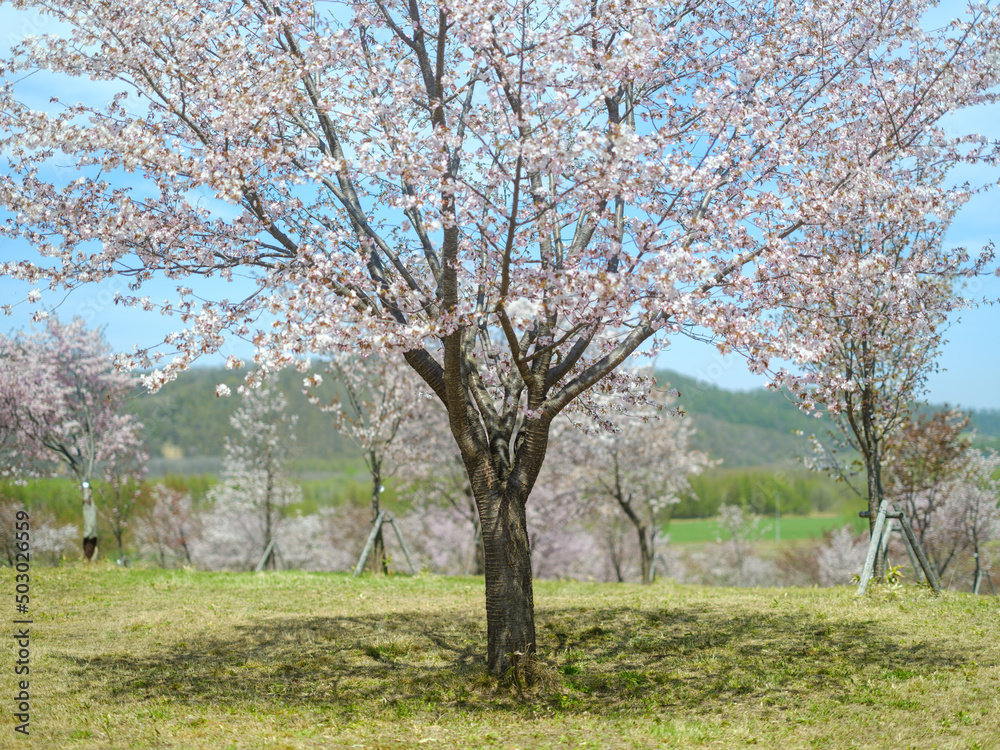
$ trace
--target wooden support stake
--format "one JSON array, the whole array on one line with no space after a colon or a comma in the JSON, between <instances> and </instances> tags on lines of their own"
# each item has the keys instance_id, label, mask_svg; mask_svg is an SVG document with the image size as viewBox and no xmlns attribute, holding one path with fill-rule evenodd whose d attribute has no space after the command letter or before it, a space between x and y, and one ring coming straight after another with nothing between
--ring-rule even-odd
<instances>
[{"instance_id":1,"label":"wooden support stake","mask_svg":"<svg viewBox=\"0 0 1000 750\"><path fill-rule=\"evenodd\" d=\"M892 516L892 514L887 514L886 524L883 530L880 546L882 558L885 562L886 569L888 569L889 564L888 559L888 547L892 532L893 532L896 520Z\"/></svg>"},{"instance_id":2,"label":"wooden support stake","mask_svg":"<svg viewBox=\"0 0 1000 750\"><path fill-rule=\"evenodd\" d=\"M354 577L358 577L372 551L378 533L384 524L388 523L392 526L410 568L412 574L416 575L418 572L413 561L412 556L405 542L400 529L394 517L388 511L383 509L378 513L355 570Z\"/></svg>"},{"instance_id":3,"label":"wooden support stake","mask_svg":"<svg viewBox=\"0 0 1000 750\"><path fill-rule=\"evenodd\" d=\"M912 567L919 581L925 581L926 577L919 562L912 544L908 535L903 531L901 535ZM900 524L905 523L901 519Z\"/></svg>"},{"instance_id":4,"label":"wooden support stake","mask_svg":"<svg viewBox=\"0 0 1000 750\"><path fill-rule=\"evenodd\" d=\"M888 500L884 499L880 505L876 518L875 525L873 530L865 563L861 576L857 593L858 598L864 596L873 573L875 561L881 542L883 529L885 525L888 508Z\"/></svg>"},{"instance_id":5,"label":"wooden support stake","mask_svg":"<svg viewBox=\"0 0 1000 750\"><path fill-rule=\"evenodd\" d=\"M273 549L275 548L276 540L272 537L257 565L255 569L255 573L261 573Z\"/></svg>"},{"instance_id":6,"label":"wooden support stake","mask_svg":"<svg viewBox=\"0 0 1000 750\"><path fill-rule=\"evenodd\" d=\"M884 501L876 518L876 527L875 532L882 536L887 536L891 528L882 534L879 527L879 519L883 517L897 521L903 533L904 541L914 567L918 566L923 572L925 579L936 593L941 594L940 582L903 512L897 509L890 513L886 509L886 501ZM863 572L862 576L862 584L859 588L858 596L862 596L871 577L871 572L868 568L875 542L874 533L872 542L869 548L869 557L866 562L867 581ZM858 516L865 518L871 517L868 511L861 511ZM885 544L880 538L879 544Z\"/></svg>"},{"instance_id":7,"label":"wooden support stake","mask_svg":"<svg viewBox=\"0 0 1000 750\"><path fill-rule=\"evenodd\" d=\"M404 540L398 525L394 517L390 515L389 520L394 530L410 568L412 574L415 575L418 573L409 550Z\"/></svg>"},{"instance_id":8,"label":"wooden support stake","mask_svg":"<svg viewBox=\"0 0 1000 750\"><path fill-rule=\"evenodd\" d=\"M387 511L383 509L380 511L375 520L371 531L362 552L354 573L354 577L358 577L371 552L378 534L386 517Z\"/></svg>"},{"instance_id":9,"label":"wooden support stake","mask_svg":"<svg viewBox=\"0 0 1000 750\"><path fill-rule=\"evenodd\" d=\"M900 522L903 532L917 557L926 579L931 586L935 593L940 594L941 590L940 582L934 570L930 564L917 538L905 517L901 517Z\"/></svg>"}]
</instances>

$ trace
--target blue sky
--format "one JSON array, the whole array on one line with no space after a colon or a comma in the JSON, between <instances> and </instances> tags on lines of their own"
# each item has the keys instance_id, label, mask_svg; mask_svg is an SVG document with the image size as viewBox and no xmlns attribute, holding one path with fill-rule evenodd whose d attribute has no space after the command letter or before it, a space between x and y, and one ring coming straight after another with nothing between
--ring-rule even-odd
<instances>
[{"instance_id":1,"label":"blue sky","mask_svg":"<svg viewBox=\"0 0 1000 750\"><path fill-rule=\"evenodd\" d=\"M1000 409L1000 306L984 305L955 315L945 336L948 340L939 358L940 371L929 377L927 398L933 403L945 402L966 407ZM136 345L149 346L157 344L174 326L168 317L115 306L112 301L116 290L125 290L125 280L115 279L76 290L67 296L45 293L41 305L55 309L62 319L82 316L93 326L104 326L107 339L116 350L128 351ZM657 360L659 365L727 389L746 389L765 385L765 378L751 374L739 356L723 357L711 346L679 336ZM963 246L975 254L992 239L1000 244L1000 215L996 193L975 198L962 210L945 240L949 246ZM954 114L948 124L955 133L973 130L1000 140L1000 106ZM51 30L35 18L0 7L0 23L7 32L0 40L0 50L25 34ZM6 333L28 327L35 305L15 304L13 316L0 316L0 332ZM15 303L25 298L31 287L3 276L0 280L0 303ZM992 276L975 280L968 291L969 296L1000 300L1000 279ZM221 354L204 362L218 365L229 354L247 358L253 353L250 344L230 339ZM997 170L967 167L955 175L958 179L998 182ZM24 246L7 243L0 245L0 261L33 257L32 252ZM143 292L156 300L176 297L170 284L148 285ZM49 90L39 90L40 99L47 100ZM224 295L235 298L235 290L227 288Z\"/></svg>"}]
</instances>

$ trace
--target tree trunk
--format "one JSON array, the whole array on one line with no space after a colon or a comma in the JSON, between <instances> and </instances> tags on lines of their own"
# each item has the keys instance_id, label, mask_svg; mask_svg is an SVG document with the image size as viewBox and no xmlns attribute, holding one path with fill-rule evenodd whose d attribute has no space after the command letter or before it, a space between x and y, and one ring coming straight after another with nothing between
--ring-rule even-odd
<instances>
[{"instance_id":1,"label":"tree trunk","mask_svg":"<svg viewBox=\"0 0 1000 750\"><path fill-rule=\"evenodd\" d=\"M524 499L496 493L479 504L485 560L485 581L488 643L487 664L491 673L502 677L513 667L529 663L536 651L531 560Z\"/></svg>"},{"instance_id":2,"label":"tree trunk","mask_svg":"<svg viewBox=\"0 0 1000 750\"><path fill-rule=\"evenodd\" d=\"M482 531L477 517L474 527L474 561L471 575L477 576L481 576L485 575L486 567L486 559Z\"/></svg>"},{"instance_id":3,"label":"tree trunk","mask_svg":"<svg viewBox=\"0 0 1000 750\"><path fill-rule=\"evenodd\" d=\"M655 553L654 547L655 531L655 517L647 527L631 505L631 493L626 497L621 487L617 458L616 456L615 467L616 481L615 498L621 508L635 528L639 543L641 574L641 580L643 584L651 584L653 580L653 560ZM647 530L651 531L647 538Z\"/></svg>"},{"instance_id":4,"label":"tree trunk","mask_svg":"<svg viewBox=\"0 0 1000 750\"><path fill-rule=\"evenodd\" d=\"M372 573L388 574L388 562L385 550L382 528L380 527L376 535L372 552L369 558L369 566ZM371 501L372 513L372 523L374 524L380 512L381 465L377 455L373 451L370 457L370 464L373 484Z\"/></svg>"},{"instance_id":5,"label":"tree trunk","mask_svg":"<svg viewBox=\"0 0 1000 750\"><path fill-rule=\"evenodd\" d=\"M485 593L487 621L487 667L494 676L534 680L532 665L536 651L531 557L525 506L545 457L549 426L558 409L532 420L518 414L519 395L512 400L514 405L501 414L476 407L476 393L465 373L466 351L470 356L476 333L473 329L459 330L442 339L444 346L443 369L414 351L406 352L406 359L434 390L448 408L450 428L460 452L473 493L480 522L485 562ZM539 374L526 398L529 411L540 408L544 398L547 354L531 364ZM455 271L449 262L441 284L445 306L457 305ZM457 233L445 242L457 247Z\"/></svg>"},{"instance_id":6,"label":"tree trunk","mask_svg":"<svg viewBox=\"0 0 1000 750\"><path fill-rule=\"evenodd\" d=\"M92 490L89 481L84 480L82 484L83 502L83 525L84 529L82 546L85 561L90 562L96 557L98 541L97 537L98 521L97 505L93 500Z\"/></svg>"},{"instance_id":7,"label":"tree trunk","mask_svg":"<svg viewBox=\"0 0 1000 750\"><path fill-rule=\"evenodd\" d=\"M467 506L463 509L456 501L452 504L469 519L473 527L474 547L471 575L480 576L485 575L485 553L481 526L475 498L470 484L466 481L462 491Z\"/></svg>"},{"instance_id":8,"label":"tree trunk","mask_svg":"<svg viewBox=\"0 0 1000 750\"><path fill-rule=\"evenodd\" d=\"M643 584L648 585L653 582L653 567L654 549L650 539L647 538L647 528L642 525L637 525L636 529L639 542L641 571L641 580Z\"/></svg>"}]
</instances>

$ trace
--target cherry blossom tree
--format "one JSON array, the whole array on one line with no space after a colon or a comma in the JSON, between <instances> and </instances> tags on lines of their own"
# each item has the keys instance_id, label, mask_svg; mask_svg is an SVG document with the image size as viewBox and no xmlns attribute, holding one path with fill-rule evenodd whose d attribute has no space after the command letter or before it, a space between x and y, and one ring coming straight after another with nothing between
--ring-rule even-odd
<instances>
[{"instance_id":1,"label":"cherry blossom tree","mask_svg":"<svg viewBox=\"0 0 1000 750\"><path fill-rule=\"evenodd\" d=\"M617 513L624 514L636 534L639 552L641 581L646 585L653 582L657 539L671 504L678 502L680 494L691 489L686 478L713 464L705 453L690 449L689 443L694 431L691 420L671 408L677 399L670 391L661 391L643 408L634 409L618 418L615 432L591 429L588 437L577 436L576 440L564 435L560 443L569 455L562 459L576 467L581 488L606 510L610 504ZM621 581L620 565L614 564Z\"/></svg>"},{"instance_id":2,"label":"cherry blossom tree","mask_svg":"<svg viewBox=\"0 0 1000 750\"><path fill-rule=\"evenodd\" d=\"M88 330L81 319L65 324L50 316L44 327L30 334L12 338L0 336L0 441L22 470L51 471L57 465L67 470L81 483L86 504L91 482L103 472L115 472L114 466L141 455L141 424L134 416L122 413L125 399L137 384L132 377L115 369L111 359L112 351L99 330ZM88 560L96 547L96 527L84 532L91 543L85 545Z\"/></svg>"},{"instance_id":3,"label":"cherry blossom tree","mask_svg":"<svg viewBox=\"0 0 1000 750\"><path fill-rule=\"evenodd\" d=\"M279 525L283 522L282 509L301 499L301 490L288 476L288 468L295 446L294 427L298 417L287 414L287 401L284 395L265 384L255 389L244 388L242 402L230 419L235 435L227 438L222 480L208 493L212 508L201 515L202 533L190 541L190 554L194 562L209 568L250 569L266 554L263 567L276 568L276 551L273 546Z\"/></svg>"},{"instance_id":4,"label":"cherry blossom tree","mask_svg":"<svg viewBox=\"0 0 1000 750\"><path fill-rule=\"evenodd\" d=\"M865 494L872 530L884 495L883 473L893 435L908 421L915 401L923 395L927 376L933 372L948 314L966 304L956 291L957 281L983 268L989 253L970 263L967 253L943 249L943 235L954 213L970 194L962 189L943 194L926 186L941 182L940 169L904 168L895 163L892 169L914 174L906 198L911 214L866 222L865 215L846 215L840 225L815 231L827 242L804 266L811 267L784 287L782 330L800 342L821 332L823 344L797 357L805 374L786 377L808 410L824 404L835 426L829 431L833 442L860 454L866 481ZM827 274L851 274L866 280L864 284L825 286L818 281ZM849 482L848 468L828 460L824 466ZM835 455L835 447L822 445L819 452L827 460ZM882 201L900 200L899 196L886 194ZM875 570L881 571L883 563L880 553Z\"/></svg>"},{"instance_id":5,"label":"cherry blossom tree","mask_svg":"<svg viewBox=\"0 0 1000 750\"><path fill-rule=\"evenodd\" d=\"M977 453L973 455L961 481L953 485L945 512L959 516L966 543L973 559L974 566L972 583L974 590L978 588L980 577L991 566L983 564L988 555L995 552L995 545L989 544L1000 538L1000 457L993 451L986 453Z\"/></svg>"},{"instance_id":6,"label":"cherry blossom tree","mask_svg":"<svg viewBox=\"0 0 1000 750\"><path fill-rule=\"evenodd\" d=\"M134 534L141 555L154 557L163 568L178 563L191 565L190 540L199 537L201 530L201 520L193 505L190 494L158 483L151 490L151 505L140 514L134 525Z\"/></svg>"},{"instance_id":7,"label":"cherry blossom tree","mask_svg":"<svg viewBox=\"0 0 1000 750\"><path fill-rule=\"evenodd\" d=\"M944 491L967 467L972 457L971 439L964 434L969 426L971 415L955 409L945 409L930 415L919 415L903 424L889 442L887 449L890 459L887 469L886 494L901 506L922 546L927 547L933 518L941 508L946 498ZM931 554L931 562L935 561L936 555Z\"/></svg>"},{"instance_id":8,"label":"cherry blossom tree","mask_svg":"<svg viewBox=\"0 0 1000 750\"><path fill-rule=\"evenodd\" d=\"M336 360L327 368L344 392L343 396L324 402L314 390L322 384L322 375L312 374L305 383L311 403L332 414L336 430L349 438L362 454L372 480L371 503L372 523L376 521L380 511L380 495L384 489L384 483L396 470L405 451L411 450L418 441L414 434L407 440L402 440L401 429L406 422L416 422L419 416L417 410L421 405L420 381L400 356L370 356L360 361ZM388 564L381 527L377 533L370 559L371 571L388 573Z\"/></svg>"},{"instance_id":9,"label":"cherry blossom tree","mask_svg":"<svg viewBox=\"0 0 1000 750\"><path fill-rule=\"evenodd\" d=\"M929 416L921 415L904 426L891 445L892 457L888 472L887 495L901 506L940 578L951 566L960 567L966 560L966 555L972 555L974 581L978 579L988 552L986 544L1000 535L1000 484L996 477L1000 464L1000 458L993 452L983 452L973 449L970 437L964 433L969 424L970 415L954 409L945 409Z\"/></svg>"},{"instance_id":10,"label":"cherry blossom tree","mask_svg":"<svg viewBox=\"0 0 1000 750\"><path fill-rule=\"evenodd\" d=\"M884 165L918 154L944 162L981 156L980 143L944 133L939 118L958 108L992 100L998 62L997 14L980 4L943 30L925 31L920 21L932 2L681 2L653 7L616 0L326 3L319 0L263 0L236 5L204 0L173 4L17 1L14 6L54 14L61 22L55 35L17 44L3 68L0 144L11 165L0 181L0 204L13 218L2 231L29 242L44 259L0 263L0 272L65 289L124 273L133 284L121 303L179 314L182 325L168 338L179 354L145 381L154 388L206 351L218 351L226 331L253 340L262 372L318 354L400 352L442 403L473 488L486 551L487 666L498 676L536 651L526 504L544 461L551 421L600 383L619 384L614 372L640 345L655 353L675 334L699 325L725 349L752 350L755 371L792 344L774 335L775 289L824 248L811 226L908 212L909 177ZM42 111L22 89L39 68L120 88L109 103L55 103ZM160 304L141 294L142 284L161 275L178 281L178 299ZM237 299L198 282L205 276L237 277L257 288ZM863 286L876 268L832 274L817 280L822 289ZM122 365L154 365L157 356L144 350L120 359ZM822 331L793 343L803 352L822 345ZM72 166L52 177L46 167L55 155Z\"/></svg>"}]
</instances>

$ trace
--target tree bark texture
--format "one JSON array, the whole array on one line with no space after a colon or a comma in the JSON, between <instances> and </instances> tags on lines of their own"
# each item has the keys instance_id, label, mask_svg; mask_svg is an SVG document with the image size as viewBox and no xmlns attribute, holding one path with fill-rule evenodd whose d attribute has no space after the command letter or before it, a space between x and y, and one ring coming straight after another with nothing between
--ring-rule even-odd
<instances>
[{"instance_id":1,"label":"tree bark texture","mask_svg":"<svg viewBox=\"0 0 1000 750\"><path fill-rule=\"evenodd\" d=\"M486 560L482 529L474 496L470 485L466 488L468 506L471 513L474 532L474 554L471 575L478 576L485 575L486 567Z\"/></svg>"},{"instance_id":2,"label":"tree bark texture","mask_svg":"<svg viewBox=\"0 0 1000 750\"><path fill-rule=\"evenodd\" d=\"M536 652L531 554L526 517L526 503L545 454L548 425L535 425L522 432L516 441L512 462L507 433L494 433L494 443L485 450L475 450L463 455L477 507L485 559L485 591L487 622L487 667L494 676L503 677L514 671L514 677L531 679L531 663Z\"/></svg>"},{"instance_id":3,"label":"tree bark texture","mask_svg":"<svg viewBox=\"0 0 1000 750\"><path fill-rule=\"evenodd\" d=\"M487 666L493 675L504 676L511 669L529 661L536 652L531 559L524 498L519 498L515 492L487 492L481 499L479 505L485 561L485 591L487 618Z\"/></svg>"}]
</instances>

